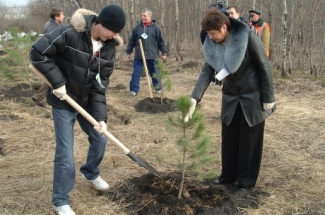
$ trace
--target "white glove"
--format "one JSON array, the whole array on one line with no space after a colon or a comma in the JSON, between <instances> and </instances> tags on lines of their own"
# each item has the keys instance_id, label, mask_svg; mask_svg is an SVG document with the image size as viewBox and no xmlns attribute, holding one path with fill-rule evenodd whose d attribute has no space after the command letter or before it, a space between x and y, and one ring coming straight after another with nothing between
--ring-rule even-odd
<instances>
[{"instance_id":1,"label":"white glove","mask_svg":"<svg viewBox=\"0 0 325 215\"><path fill-rule=\"evenodd\" d=\"M62 86L58 88L54 89L53 90L53 94L61 100L65 100L65 98L67 94L66 93L66 89L65 85Z\"/></svg>"},{"instance_id":2,"label":"white glove","mask_svg":"<svg viewBox=\"0 0 325 215\"><path fill-rule=\"evenodd\" d=\"M186 123L190 120L188 119L191 119L196 107L197 101L195 99L191 98L191 105L188 112L185 117L184 120L185 124Z\"/></svg>"},{"instance_id":3,"label":"white glove","mask_svg":"<svg viewBox=\"0 0 325 215\"><path fill-rule=\"evenodd\" d=\"M265 110L269 110L273 108L275 104L275 102L271 103L263 103L263 109Z\"/></svg>"},{"instance_id":4,"label":"white glove","mask_svg":"<svg viewBox=\"0 0 325 215\"><path fill-rule=\"evenodd\" d=\"M98 133L103 134L105 130L106 132L107 130L107 126L105 122L103 121L99 121L99 124L95 126L94 127L94 128Z\"/></svg>"}]
</instances>

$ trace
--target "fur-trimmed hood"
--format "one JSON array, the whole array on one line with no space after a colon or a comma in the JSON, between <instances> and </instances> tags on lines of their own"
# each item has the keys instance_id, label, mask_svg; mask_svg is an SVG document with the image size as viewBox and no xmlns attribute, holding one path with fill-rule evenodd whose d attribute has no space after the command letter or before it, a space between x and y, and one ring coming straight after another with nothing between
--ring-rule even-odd
<instances>
[{"instance_id":1,"label":"fur-trimmed hood","mask_svg":"<svg viewBox=\"0 0 325 215\"><path fill-rule=\"evenodd\" d=\"M203 47L203 53L206 60L208 64L212 66L215 70L219 72L224 68L231 74L236 72L240 66L244 58L247 48L249 36L249 30L245 24L236 20L229 18L230 22L229 35L227 39L225 44L217 43L206 37Z\"/></svg>"},{"instance_id":2,"label":"fur-trimmed hood","mask_svg":"<svg viewBox=\"0 0 325 215\"><path fill-rule=\"evenodd\" d=\"M77 10L76 10L72 16L70 20L70 23L74 28L77 32L84 32L86 29L87 25L87 21L85 18L85 16L98 16L98 14L90 10L84 9L85 8L81 8ZM123 45L123 40L118 34L115 38L119 44L119 46Z\"/></svg>"}]
</instances>

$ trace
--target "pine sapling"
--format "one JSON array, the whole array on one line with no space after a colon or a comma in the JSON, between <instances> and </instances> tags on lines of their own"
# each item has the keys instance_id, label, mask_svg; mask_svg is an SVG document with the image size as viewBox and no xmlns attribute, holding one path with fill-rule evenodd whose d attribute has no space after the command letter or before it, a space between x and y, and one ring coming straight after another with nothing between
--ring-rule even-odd
<instances>
[{"instance_id":1,"label":"pine sapling","mask_svg":"<svg viewBox=\"0 0 325 215\"><path fill-rule=\"evenodd\" d=\"M182 96L178 98L175 104L177 110L181 113L181 117L177 117L169 116L169 122L174 126L182 131L182 134L177 141L177 145L181 150L181 155L179 158L179 162L178 166L180 170L181 174L181 180L179 188L178 198L181 199L185 178L185 172L187 171L191 173L200 181L206 178L214 177L217 173L210 171L206 167L213 163L214 160L210 153L211 143L210 138L203 133L205 129L204 117L200 111L196 109L193 114L191 119L187 122L184 122L185 117L191 105L191 99L187 96Z\"/></svg>"},{"instance_id":2,"label":"pine sapling","mask_svg":"<svg viewBox=\"0 0 325 215\"><path fill-rule=\"evenodd\" d=\"M163 87L169 91L172 89L172 82L170 76L170 70L166 68L166 66L163 61L164 60L158 59L157 64L157 68L160 74L160 77L162 81L162 87ZM161 96L161 104L163 104L164 89L163 91L162 89Z\"/></svg>"}]
</instances>

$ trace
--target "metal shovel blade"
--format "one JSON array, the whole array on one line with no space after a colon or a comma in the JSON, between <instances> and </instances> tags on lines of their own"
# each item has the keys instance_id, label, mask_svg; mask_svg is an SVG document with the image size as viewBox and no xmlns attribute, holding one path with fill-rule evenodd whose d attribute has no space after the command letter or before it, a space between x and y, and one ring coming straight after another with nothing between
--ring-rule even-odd
<instances>
[{"instance_id":1,"label":"metal shovel blade","mask_svg":"<svg viewBox=\"0 0 325 215\"><path fill-rule=\"evenodd\" d=\"M141 167L143 167L149 171L151 173L158 177L159 177L159 174L157 170L155 169L148 163L141 158L137 156L131 152L130 151L127 155Z\"/></svg>"}]
</instances>

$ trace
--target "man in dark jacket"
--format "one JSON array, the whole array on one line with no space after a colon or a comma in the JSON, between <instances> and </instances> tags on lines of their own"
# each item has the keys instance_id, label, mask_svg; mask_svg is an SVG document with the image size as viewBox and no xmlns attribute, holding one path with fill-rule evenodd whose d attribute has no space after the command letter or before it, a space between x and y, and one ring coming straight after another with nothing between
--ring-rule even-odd
<instances>
[{"instance_id":1,"label":"man in dark jacket","mask_svg":"<svg viewBox=\"0 0 325 215\"><path fill-rule=\"evenodd\" d=\"M52 31L56 28L60 26L61 22L62 24L64 20L64 14L62 10L57 8L52 8L50 14L50 20L45 23L44 28L44 34L46 34ZM40 88L36 91L32 97L32 100L38 105L42 107L46 106L45 105L45 100L47 92L49 89L49 85L48 87L46 83L43 83Z\"/></svg>"},{"instance_id":2,"label":"man in dark jacket","mask_svg":"<svg viewBox=\"0 0 325 215\"><path fill-rule=\"evenodd\" d=\"M107 119L107 107L105 95L108 87L110 75L113 71L116 48L117 45L122 44L122 39L117 35L125 27L125 14L122 8L116 5L110 5L103 8L98 16L94 12L84 9L80 9L75 12L72 17L69 25L64 25L43 36L33 44L30 53L30 58L31 62L47 79L51 84L53 90L49 91L47 98L48 103L52 106L52 111L54 123L56 144L54 166L54 173L52 203L57 214L75 214L70 206L69 194L73 188L75 181L75 165L73 157L74 135L73 131L75 120L79 122L81 128L87 134L90 145L86 162L79 168L83 178L97 190L107 190L110 186L101 178L99 167L104 155L106 146L108 139L101 134L107 129L106 125ZM79 114L64 100L67 94L75 100L80 106L84 108L99 122L99 126L93 127L84 117Z\"/></svg>"},{"instance_id":3,"label":"man in dark jacket","mask_svg":"<svg viewBox=\"0 0 325 215\"><path fill-rule=\"evenodd\" d=\"M134 28L130 37L126 51L127 56L128 60L131 60L131 54L134 48L135 48L134 60L133 65L133 72L132 77L130 83L130 96L136 96L140 89L140 85L139 84L142 71L144 66L143 62L140 48L139 43L140 38L143 46L147 66L152 80L152 84L155 89L157 94L160 94L162 89L160 73L157 67L157 58L160 50L162 54L161 59L165 60L167 56L167 46L164 40L163 35L160 29L152 18L152 11L147 8L142 10L141 17L141 22Z\"/></svg>"},{"instance_id":4,"label":"man in dark jacket","mask_svg":"<svg viewBox=\"0 0 325 215\"><path fill-rule=\"evenodd\" d=\"M275 102L272 80L271 67L260 40L254 31L248 28L243 22L229 18L216 9L207 11L202 21L202 29L209 34L204 43L203 52L206 62L192 93L192 105L188 113L185 118L185 123L190 120L196 106L197 102L200 102L214 74L214 70L218 71L217 78L223 81L221 117L222 125L222 169L221 174L215 182L222 184L228 184L238 182L239 188L245 189L254 187L258 177L262 155L264 130L265 120L271 115L274 110Z\"/></svg>"}]
</instances>

